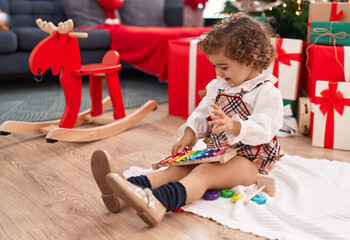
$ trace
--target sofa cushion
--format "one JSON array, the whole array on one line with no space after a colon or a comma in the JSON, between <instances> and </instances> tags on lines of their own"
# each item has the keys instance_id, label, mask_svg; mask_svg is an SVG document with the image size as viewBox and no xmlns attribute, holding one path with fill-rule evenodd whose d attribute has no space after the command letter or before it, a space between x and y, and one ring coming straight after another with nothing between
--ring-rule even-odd
<instances>
[{"instance_id":1,"label":"sofa cushion","mask_svg":"<svg viewBox=\"0 0 350 240\"><path fill-rule=\"evenodd\" d=\"M171 27L176 26L183 26L183 0L165 0L164 15L164 20L167 26Z\"/></svg>"},{"instance_id":2,"label":"sofa cushion","mask_svg":"<svg viewBox=\"0 0 350 240\"><path fill-rule=\"evenodd\" d=\"M77 29L73 30L76 32L87 32L88 34L88 38L86 39L82 38L78 39L79 45L81 50L92 50L105 49L109 49L110 47L110 43L111 41L109 32L106 31L102 29L97 29L85 31Z\"/></svg>"},{"instance_id":3,"label":"sofa cushion","mask_svg":"<svg viewBox=\"0 0 350 240\"><path fill-rule=\"evenodd\" d=\"M106 18L106 15L104 11L100 6L97 1L98 0L61 0L63 8L68 18L71 18L74 22L75 26L90 26L103 25Z\"/></svg>"},{"instance_id":4,"label":"sofa cushion","mask_svg":"<svg viewBox=\"0 0 350 240\"><path fill-rule=\"evenodd\" d=\"M32 51L35 46L43 39L49 35L49 34L41 30L37 27L17 27L12 30L17 34L18 38L18 47L19 51ZM81 30L73 30L79 32L88 32L88 39L78 39L79 45L81 50L92 49L108 49L110 46L110 35L107 31L100 29L85 31Z\"/></svg>"},{"instance_id":5,"label":"sofa cushion","mask_svg":"<svg viewBox=\"0 0 350 240\"><path fill-rule=\"evenodd\" d=\"M122 7L118 10L120 14L122 23L126 25L147 26L165 26L164 19L164 0L125 0Z\"/></svg>"},{"instance_id":6,"label":"sofa cushion","mask_svg":"<svg viewBox=\"0 0 350 240\"><path fill-rule=\"evenodd\" d=\"M0 30L0 53L11 53L16 51L18 43L16 34L12 31Z\"/></svg>"},{"instance_id":7,"label":"sofa cushion","mask_svg":"<svg viewBox=\"0 0 350 240\"><path fill-rule=\"evenodd\" d=\"M3 11L8 13L9 11L9 4L8 0L0 0L0 9Z\"/></svg>"},{"instance_id":8,"label":"sofa cushion","mask_svg":"<svg viewBox=\"0 0 350 240\"><path fill-rule=\"evenodd\" d=\"M19 27L32 26L36 26L35 20L38 18L43 18L41 19L48 21L52 21L55 25L67 19L63 10L60 0L52 0L48 1L40 0L13 0L8 2L9 8L8 14L11 15L11 27Z\"/></svg>"},{"instance_id":9,"label":"sofa cushion","mask_svg":"<svg viewBox=\"0 0 350 240\"><path fill-rule=\"evenodd\" d=\"M49 34L43 31L37 27L30 27L26 26L28 27L17 27L12 29L12 31L14 31L18 38L18 50L21 51L32 51L35 46L44 38L48 36Z\"/></svg>"}]
</instances>

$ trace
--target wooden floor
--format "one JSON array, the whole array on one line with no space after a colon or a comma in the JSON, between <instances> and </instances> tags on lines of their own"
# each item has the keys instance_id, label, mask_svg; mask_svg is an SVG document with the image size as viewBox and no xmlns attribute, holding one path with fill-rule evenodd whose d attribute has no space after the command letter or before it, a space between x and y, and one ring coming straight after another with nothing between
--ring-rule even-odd
<instances>
[{"instance_id":1,"label":"wooden floor","mask_svg":"<svg viewBox=\"0 0 350 240\"><path fill-rule=\"evenodd\" d=\"M150 168L152 163L164 157L169 155L171 146L177 141L177 128L185 121L179 117L168 116L168 104L163 104L131 129L116 136L103 140L90 143L69 143L59 142L52 144L45 142L44 136L18 135L0 136L0 239L114 239L182 239L262 239L257 236L228 228L210 220L188 213L167 213L162 222L153 228L147 226L135 213L133 209L127 208L116 214L109 213L105 208L101 200L99 190L95 183L90 170L90 156L96 149L106 149L114 159L114 164L122 171L134 166L145 168ZM286 154L297 155L308 158L323 158L350 162L349 158L350 152L311 147L311 140L307 137L279 138ZM127 113L134 111L129 109Z\"/></svg>"}]
</instances>

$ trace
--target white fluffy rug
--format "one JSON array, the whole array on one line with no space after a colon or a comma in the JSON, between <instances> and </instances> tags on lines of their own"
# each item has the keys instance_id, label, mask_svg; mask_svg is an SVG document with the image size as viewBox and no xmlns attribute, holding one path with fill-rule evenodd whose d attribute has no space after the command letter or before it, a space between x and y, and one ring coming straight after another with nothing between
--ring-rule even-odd
<instances>
[{"instance_id":1,"label":"white fluffy rug","mask_svg":"<svg viewBox=\"0 0 350 240\"><path fill-rule=\"evenodd\" d=\"M350 239L350 164L342 162L316 159L306 159L296 156L285 155L276 165L270 174L276 178L276 196L271 198L268 194L262 193L266 198L266 203L261 205L251 201L245 205L242 198L233 204L229 198L220 198L213 201L199 200L189 205L182 207L184 211L190 212L206 218L210 218L223 225L246 232L271 239L333 239ZM232 189L235 193L242 193L244 197L248 196L256 190L256 184L248 187L238 186ZM127 176L145 174L152 171L151 169L144 169L132 167L123 174Z\"/></svg>"}]
</instances>

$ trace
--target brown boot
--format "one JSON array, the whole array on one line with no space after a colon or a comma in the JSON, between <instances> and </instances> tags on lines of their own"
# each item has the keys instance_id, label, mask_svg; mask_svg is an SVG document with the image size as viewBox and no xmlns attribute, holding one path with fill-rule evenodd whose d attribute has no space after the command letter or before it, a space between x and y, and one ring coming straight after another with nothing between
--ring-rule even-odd
<instances>
[{"instance_id":1,"label":"brown boot","mask_svg":"<svg viewBox=\"0 0 350 240\"><path fill-rule=\"evenodd\" d=\"M157 199L153 195L152 191L147 188L143 189L127 181L123 176L116 173L111 173L107 175L106 179L109 185L117 195L125 201L130 207L134 208L141 219L145 222L151 226L154 226L161 221L166 211L166 209L162 203Z\"/></svg>"},{"instance_id":2,"label":"brown boot","mask_svg":"<svg viewBox=\"0 0 350 240\"><path fill-rule=\"evenodd\" d=\"M92 173L97 184L102 194L102 198L105 205L107 209L111 212L118 212L125 204L123 200L117 196L109 186L106 180L106 175L112 172L116 172L110 163L109 158L107 151L101 150L97 150L92 154L91 161L91 167Z\"/></svg>"}]
</instances>

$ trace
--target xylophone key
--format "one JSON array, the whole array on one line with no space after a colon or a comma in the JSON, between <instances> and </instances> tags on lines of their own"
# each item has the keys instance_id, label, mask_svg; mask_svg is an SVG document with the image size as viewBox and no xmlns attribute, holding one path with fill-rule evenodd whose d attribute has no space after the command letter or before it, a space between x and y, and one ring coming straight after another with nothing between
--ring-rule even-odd
<instances>
[{"instance_id":1,"label":"xylophone key","mask_svg":"<svg viewBox=\"0 0 350 240\"><path fill-rule=\"evenodd\" d=\"M187 153L183 153L184 155L176 160L176 162L178 162L186 159L186 161L188 156ZM193 151L189 152L191 153L195 152Z\"/></svg>"},{"instance_id":2,"label":"xylophone key","mask_svg":"<svg viewBox=\"0 0 350 240\"><path fill-rule=\"evenodd\" d=\"M169 162L172 161L172 160L177 158L179 154L175 155L171 155L163 160L160 161L159 164L164 164Z\"/></svg>"},{"instance_id":3,"label":"xylophone key","mask_svg":"<svg viewBox=\"0 0 350 240\"><path fill-rule=\"evenodd\" d=\"M163 160L162 160L158 163L163 164L164 164L170 160L170 159L174 157L174 155L173 157L172 155L168 157Z\"/></svg>"},{"instance_id":4,"label":"xylophone key","mask_svg":"<svg viewBox=\"0 0 350 240\"><path fill-rule=\"evenodd\" d=\"M166 163L171 163L175 161L179 158L185 155L186 154L182 153L177 155L173 158L171 159Z\"/></svg>"},{"instance_id":5,"label":"xylophone key","mask_svg":"<svg viewBox=\"0 0 350 240\"><path fill-rule=\"evenodd\" d=\"M201 159L209 157L210 155L213 151L214 150L208 149L206 153L202 154L201 155L198 159Z\"/></svg>"},{"instance_id":6,"label":"xylophone key","mask_svg":"<svg viewBox=\"0 0 350 240\"><path fill-rule=\"evenodd\" d=\"M202 151L203 150L199 150L198 152L190 157L190 160L195 160Z\"/></svg>"},{"instance_id":7,"label":"xylophone key","mask_svg":"<svg viewBox=\"0 0 350 240\"><path fill-rule=\"evenodd\" d=\"M198 151L192 151L189 153L188 154L188 158L183 160L186 160L184 161L190 160L191 157L200 152L202 151L200 150L196 150Z\"/></svg>"},{"instance_id":8,"label":"xylophone key","mask_svg":"<svg viewBox=\"0 0 350 240\"><path fill-rule=\"evenodd\" d=\"M229 148L226 148L222 149L215 154L215 156L219 156L225 153L228 149Z\"/></svg>"},{"instance_id":9,"label":"xylophone key","mask_svg":"<svg viewBox=\"0 0 350 240\"><path fill-rule=\"evenodd\" d=\"M186 161L190 158L189 157L186 149L184 152L186 156L186 158L184 158L184 161Z\"/></svg>"},{"instance_id":10,"label":"xylophone key","mask_svg":"<svg viewBox=\"0 0 350 240\"><path fill-rule=\"evenodd\" d=\"M207 153L206 152L204 157L207 158L213 157L215 153L219 151L219 149L213 149L209 150Z\"/></svg>"},{"instance_id":11,"label":"xylophone key","mask_svg":"<svg viewBox=\"0 0 350 240\"><path fill-rule=\"evenodd\" d=\"M193 160L194 157L201 152L203 151L201 150L196 150L198 151L193 151L195 152L189 155L189 160Z\"/></svg>"},{"instance_id":12,"label":"xylophone key","mask_svg":"<svg viewBox=\"0 0 350 240\"><path fill-rule=\"evenodd\" d=\"M203 158L204 154L209 150L206 149L196 155L192 160L199 159Z\"/></svg>"}]
</instances>

